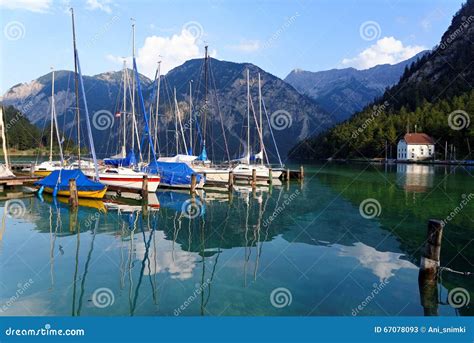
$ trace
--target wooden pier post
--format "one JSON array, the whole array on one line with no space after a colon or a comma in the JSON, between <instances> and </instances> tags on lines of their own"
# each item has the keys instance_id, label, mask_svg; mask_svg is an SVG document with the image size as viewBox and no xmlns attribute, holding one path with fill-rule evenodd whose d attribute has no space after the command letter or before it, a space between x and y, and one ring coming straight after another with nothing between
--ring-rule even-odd
<instances>
[{"instance_id":1,"label":"wooden pier post","mask_svg":"<svg viewBox=\"0 0 474 343\"><path fill-rule=\"evenodd\" d=\"M252 169L252 177L251 184L252 188L255 188L257 184L256 171L256 169Z\"/></svg>"},{"instance_id":2,"label":"wooden pier post","mask_svg":"<svg viewBox=\"0 0 474 343\"><path fill-rule=\"evenodd\" d=\"M273 181L272 168L269 168L269 177L268 175L269 179L269 182L268 182L270 186L272 185Z\"/></svg>"},{"instance_id":3,"label":"wooden pier post","mask_svg":"<svg viewBox=\"0 0 474 343\"><path fill-rule=\"evenodd\" d=\"M74 208L78 206L78 194L76 182L76 179L70 179L69 182L69 190L70 194L69 199L69 205Z\"/></svg>"},{"instance_id":4,"label":"wooden pier post","mask_svg":"<svg viewBox=\"0 0 474 343\"><path fill-rule=\"evenodd\" d=\"M286 171L286 181L290 181L290 170L289 167Z\"/></svg>"},{"instance_id":5,"label":"wooden pier post","mask_svg":"<svg viewBox=\"0 0 474 343\"><path fill-rule=\"evenodd\" d=\"M193 173L191 176L191 177L190 194L193 195L195 194L196 182L196 174Z\"/></svg>"},{"instance_id":6,"label":"wooden pier post","mask_svg":"<svg viewBox=\"0 0 474 343\"><path fill-rule=\"evenodd\" d=\"M442 221L430 219L428 223L427 238L422 256L420 262L420 267L418 280L419 284L420 300L423 307L425 316L434 316L438 315L438 273L440 262L440 256L442 239L444 224Z\"/></svg>"},{"instance_id":7,"label":"wooden pier post","mask_svg":"<svg viewBox=\"0 0 474 343\"><path fill-rule=\"evenodd\" d=\"M142 199L147 200L148 198L148 176L144 174L142 182L142 187L141 191Z\"/></svg>"},{"instance_id":8,"label":"wooden pier post","mask_svg":"<svg viewBox=\"0 0 474 343\"><path fill-rule=\"evenodd\" d=\"M300 181L303 181L304 179L304 168L302 164L300 167Z\"/></svg>"},{"instance_id":9,"label":"wooden pier post","mask_svg":"<svg viewBox=\"0 0 474 343\"><path fill-rule=\"evenodd\" d=\"M233 189L234 180L234 176L232 171L229 172L228 181L228 190L231 192Z\"/></svg>"}]
</instances>

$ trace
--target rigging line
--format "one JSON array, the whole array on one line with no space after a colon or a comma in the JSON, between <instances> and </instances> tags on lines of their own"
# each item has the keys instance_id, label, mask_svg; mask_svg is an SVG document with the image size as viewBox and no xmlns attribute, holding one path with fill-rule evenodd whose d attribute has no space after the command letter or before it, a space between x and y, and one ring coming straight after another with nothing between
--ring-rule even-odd
<instances>
[{"instance_id":1,"label":"rigging line","mask_svg":"<svg viewBox=\"0 0 474 343\"><path fill-rule=\"evenodd\" d=\"M251 105L253 117L255 121L256 129L260 139L261 144L261 148L265 157L266 157L267 164L269 164L268 157L265 146L263 143L263 139L262 132L257 119L256 114L253 103L253 102L252 98L250 102Z\"/></svg>"},{"instance_id":2,"label":"rigging line","mask_svg":"<svg viewBox=\"0 0 474 343\"><path fill-rule=\"evenodd\" d=\"M461 275L468 276L474 276L474 272L465 272L454 270L450 268L446 267L440 267L439 273L440 271L440 273L444 271L445 271Z\"/></svg>"},{"instance_id":3,"label":"rigging line","mask_svg":"<svg viewBox=\"0 0 474 343\"><path fill-rule=\"evenodd\" d=\"M226 149L227 158L230 164L230 154L227 140L225 132L225 130L222 113L221 110L219 100L217 96L217 89L214 75L211 64L212 59L211 58L209 62L210 68L209 66L210 71L210 75L213 83L215 94L216 94L215 99L217 105L217 109L219 114L222 132L224 140L225 149Z\"/></svg>"},{"instance_id":4,"label":"rigging line","mask_svg":"<svg viewBox=\"0 0 474 343\"><path fill-rule=\"evenodd\" d=\"M270 124L270 119L268 115L264 99L262 98L262 103L265 114L266 116L268 124L269 122L269 127L272 138L275 148L279 162L281 168L283 165L280 155L278 147L276 141L272 128Z\"/></svg>"}]
</instances>

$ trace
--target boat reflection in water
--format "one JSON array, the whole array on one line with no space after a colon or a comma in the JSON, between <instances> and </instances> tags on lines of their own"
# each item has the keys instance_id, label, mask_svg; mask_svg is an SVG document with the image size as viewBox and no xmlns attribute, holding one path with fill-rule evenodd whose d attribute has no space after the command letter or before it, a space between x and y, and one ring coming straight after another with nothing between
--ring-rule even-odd
<instances>
[{"instance_id":1,"label":"boat reflection in water","mask_svg":"<svg viewBox=\"0 0 474 343\"><path fill-rule=\"evenodd\" d=\"M25 215L20 218L4 215L4 225L1 232L0 259L2 274L9 275L0 294L0 301L5 301L15 294L18 283L31 278L35 283L9 308L7 314L123 316L156 315L349 315L372 290L375 283L385 285L374 303L367 304L363 315L384 315L388 314L423 315L417 288L417 254L410 255L413 227L407 240L402 233L388 231L383 222L392 209L383 205L383 216L368 221L359 214L359 184L342 193L333 187L335 178L346 177L333 173L322 175L307 184L292 183L281 187L253 188L240 184L231 192L214 189L202 189L193 197L186 191L160 191L145 202L135 199L109 198L104 202L86 201L74 210L62 198L22 199ZM276 289L284 291L291 306L273 306L271 295ZM444 305L439 308L442 315L454 315L454 309ZM373 193L385 190L386 184L373 182ZM404 191L392 187L393 196L404 198ZM365 183L375 179L372 175L357 182ZM448 247L444 250L448 257L455 254ZM17 251L21 251L21 258L11 259ZM352 193L358 197L351 202ZM416 224L424 231L426 226ZM31 311L24 314L25 306ZM442 285L440 291L447 293Z\"/></svg>"}]
</instances>

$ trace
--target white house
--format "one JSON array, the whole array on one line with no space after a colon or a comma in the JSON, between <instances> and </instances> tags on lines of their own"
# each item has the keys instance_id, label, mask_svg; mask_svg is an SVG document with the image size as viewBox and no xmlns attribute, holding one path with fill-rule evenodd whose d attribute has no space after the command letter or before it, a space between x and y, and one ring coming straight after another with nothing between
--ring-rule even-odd
<instances>
[{"instance_id":1,"label":"white house","mask_svg":"<svg viewBox=\"0 0 474 343\"><path fill-rule=\"evenodd\" d=\"M426 134L422 133L406 133L404 138L399 141L397 147L397 160L414 161L423 160L431 158L434 156L435 150L434 140Z\"/></svg>"}]
</instances>

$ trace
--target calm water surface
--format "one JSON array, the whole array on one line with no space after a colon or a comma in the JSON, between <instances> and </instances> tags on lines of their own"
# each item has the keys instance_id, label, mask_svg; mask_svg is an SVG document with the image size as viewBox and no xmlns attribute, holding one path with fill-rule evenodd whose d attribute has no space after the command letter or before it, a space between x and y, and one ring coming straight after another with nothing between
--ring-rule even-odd
<instances>
[{"instance_id":1,"label":"calm water surface","mask_svg":"<svg viewBox=\"0 0 474 343\"><path fill-rule=\"evenodd\" d=\"M251 192L245 187L238 188L230 197L226 192L205 191L192 202L189 194L162 190L148 202L161 208L144 207L133 201L111 208L97 202L87 202L72 212L66 202L33 197L0 202L2 221L0 245L0 315L96 315L100 316L159 315L270 315L274 316L339 315L423 315L418 285L418 264L429 218L445 219L473 190L472 169L406 165L331 165L307 166L305 184L292 183ZM474 271L474 200L451 219L445 229L442 251L442 265L461 271ZM444 271L439 288L439 315L474 315L474 279ZM458 310L448 304L448 292L458 286L466 290L472 301ZM361 214L360 204L365 201L375 206Z\"/></svg>"}]
</instances>

